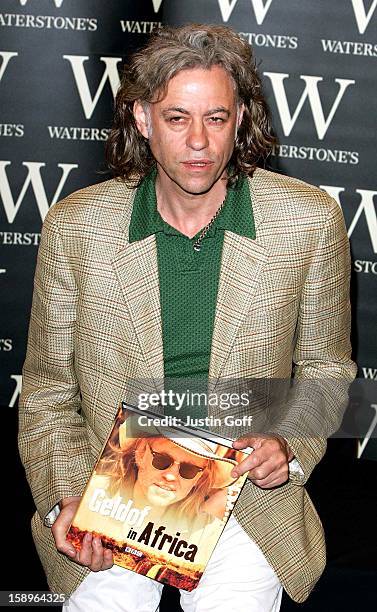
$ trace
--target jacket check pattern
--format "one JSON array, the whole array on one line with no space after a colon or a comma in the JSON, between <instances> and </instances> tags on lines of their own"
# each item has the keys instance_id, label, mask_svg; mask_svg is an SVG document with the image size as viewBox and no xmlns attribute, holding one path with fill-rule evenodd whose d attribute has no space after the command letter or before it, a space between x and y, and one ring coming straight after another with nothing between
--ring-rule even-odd
<instances>
[{"instance_id":1,"label":"jacket check pattern","mask_svg":"<svg viewBox=\"0 0 377 612\"><path fill-rule=\"evenodd\" d=\"M225 231L210 363L210 379L219 382L238 379L290 379L293 365L296 381L324 381L323 387L309 397L299 390L283 404L270 429L286 436L304 472L304 479L292 474L288 483L274 490L263 490L248 482L234 512L239 522L264 552L291 598L303 602L322 572L326 558L322 526L303 485L325 450L327 436L337 426L346 397L345 385L355 377L355 366L350 358L349 249L341 208L324 192L303 182L258 169L249 181L256 232L255 240ZM50 209L44 224L37 266L27 354L23 374L23 388L20 403L20 451L37 509L32 522L35 542L53 591L71 593L89 572L56 551L51 532L44 519L53 506L63 497L81 494L108 434L120 400L135 396L138 379L153 390L163 378L163 352L155 235L130 244L128 234L134 191L114 179L73 193Z\"/></svg>"}]
</instances>

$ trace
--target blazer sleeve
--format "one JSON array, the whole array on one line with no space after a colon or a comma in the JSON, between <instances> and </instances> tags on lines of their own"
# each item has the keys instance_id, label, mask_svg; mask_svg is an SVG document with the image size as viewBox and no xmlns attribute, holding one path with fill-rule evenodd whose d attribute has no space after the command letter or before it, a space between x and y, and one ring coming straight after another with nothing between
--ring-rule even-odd
<instances>
[{"instance_id":1,"label":"blazer sleeve","mask_svg":"<svg viewBox=\"0 0 377 612\"><path fill-rule=\"evenodd\" d=\"M304 484L315 466L319 462L326 450L326 439L339 428L348 402L348 388L356 373L357 367L351 359L350 331L351 319L349 294L350 268L349 244L342 211L335 201L325 196L328 200L330 208L305 279L301 296L299 314L295 336L295 347L293 357L294 366L292 383L287 403L274 413L279 417L272 420L271 430L283 436L288 442L304 474L290 472L290 480L297 484Z\"/></svg>"},{"instance_id":2,"label":"blazer sleeve","mask_svg":"<svg viewBox=\"0 0 377 612\"><path fill-rule=\"evenodd\" d=\"M43 227L34 282L34 290L26 358L23 370L23 383L19 406L19 447L26 474L38 512L43 520L61 498L81 494L91 471L92 461L85 422L80 412L80 392L74 366L74 338L78 290L59 230L57 219L61 206L57 203L48 213Z\"/></svg>"}]
</instances>

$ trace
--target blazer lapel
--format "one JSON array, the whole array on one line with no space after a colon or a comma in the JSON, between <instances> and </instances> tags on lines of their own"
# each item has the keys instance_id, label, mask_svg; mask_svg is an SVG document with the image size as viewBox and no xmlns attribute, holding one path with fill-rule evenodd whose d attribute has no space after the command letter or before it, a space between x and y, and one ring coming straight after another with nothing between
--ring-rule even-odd
<instances>
[{"instance_id":1,"label":"blazer lapel","mask_svg":"<svg viewBox=\"0 0 377 612\"><path fill-rule=\"evenodd\" d=\"M239 236L226 230L224 239L222 260L212 343L209 376L212 380L220 378L223 367L232 349L236 335L252 303L253 297L257 289L261 273L267 261L267 254L265 248L252 239Z\"/></svg>"},{"instance_id":2,"label":"blazer lapel","mask_svg":"<svg viewBox=\"0 0 377 612\"><path fill-rule=\"evenodd\" d=\"M162 332L162 327L160 309L160 299L156 241L154 235L132 243L128 243L128 230L132 208L132 204L126 208L121 221L121 226L126 238L126 244L114 257L112 264L123 294L124 299L130 315L140 348L151 377L154 381L154 386L158 389L161 385L164 375Z\"/></svg>"},{"instance_id":3,"label":"blazer lapel","mask_svg":"<svg viewBox=\"0 0 377 612\"><path fill-rule=\"evenodd\" d=\"M235 234L229 231L225 232L217 301L211 352L211 356L209 372L210 386L216 386L216 381L220 376L231 351L240 326L252 304L253 297L257 291L262 272L267 262L268 254L259 237L262 233L261 228L265 216L266 206L270 199L271 193L265 194L259 183L259 173L257 168L249 184L256 235L255 240Z\"/></svg>"}]
</instances>

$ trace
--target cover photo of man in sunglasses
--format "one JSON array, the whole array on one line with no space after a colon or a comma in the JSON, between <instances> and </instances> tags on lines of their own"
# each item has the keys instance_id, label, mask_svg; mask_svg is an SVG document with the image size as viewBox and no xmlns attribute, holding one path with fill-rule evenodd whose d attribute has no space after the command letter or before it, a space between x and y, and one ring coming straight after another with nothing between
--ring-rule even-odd
<instances>
[{"instance_id":1,"label":"cover photo of man in sunglasses","mask_svg":"<svg viewBox=\"0 0 377 612\"><path fill-rule=\"evenodd\" d=\"M139 415L120 409L112 432L90 479L67 537L80 550L84 538L100 537L104 546L112 551L115 563L138 573L189 591L196 587L241 489L246 475L236 478L232 475L232 469L246 457L245 453L175 429L153 426L141 427Z\"/></svg>"}]
</instances>

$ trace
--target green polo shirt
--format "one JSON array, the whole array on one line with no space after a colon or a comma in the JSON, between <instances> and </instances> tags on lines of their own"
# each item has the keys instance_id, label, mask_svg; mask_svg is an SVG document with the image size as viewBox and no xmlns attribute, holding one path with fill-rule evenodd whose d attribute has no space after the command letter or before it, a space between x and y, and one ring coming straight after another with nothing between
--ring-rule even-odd
<instances>
[{"instance_id":1,"label":"green polo shirt","mask_svg":"<svg viewBox=\"0 0 377 612\"><path fill-rule=\"evenodd\" d=\"M129 231L129 242L141 240L153 234L156 236L160 292L164 363L165 390L171 389L183 391L204 391L208 376L214 320L221 262L222 248L225 230L254 239L255 233L250 194L246 177L241 177L235 186L228 189L224 206L214 223L202 241L200 252L194 251L193 245L200 233L190 239L163 220L157 209L155 187L156 169L142 181L135 195ZM179 412L175 412L174 408L165 409L165 413L177 415L183 418L193 413L192 407L182 406ZM204 411L195 409L195 416L203 416L206 412L206 407Z\"/></svg>"}]
</instances>

